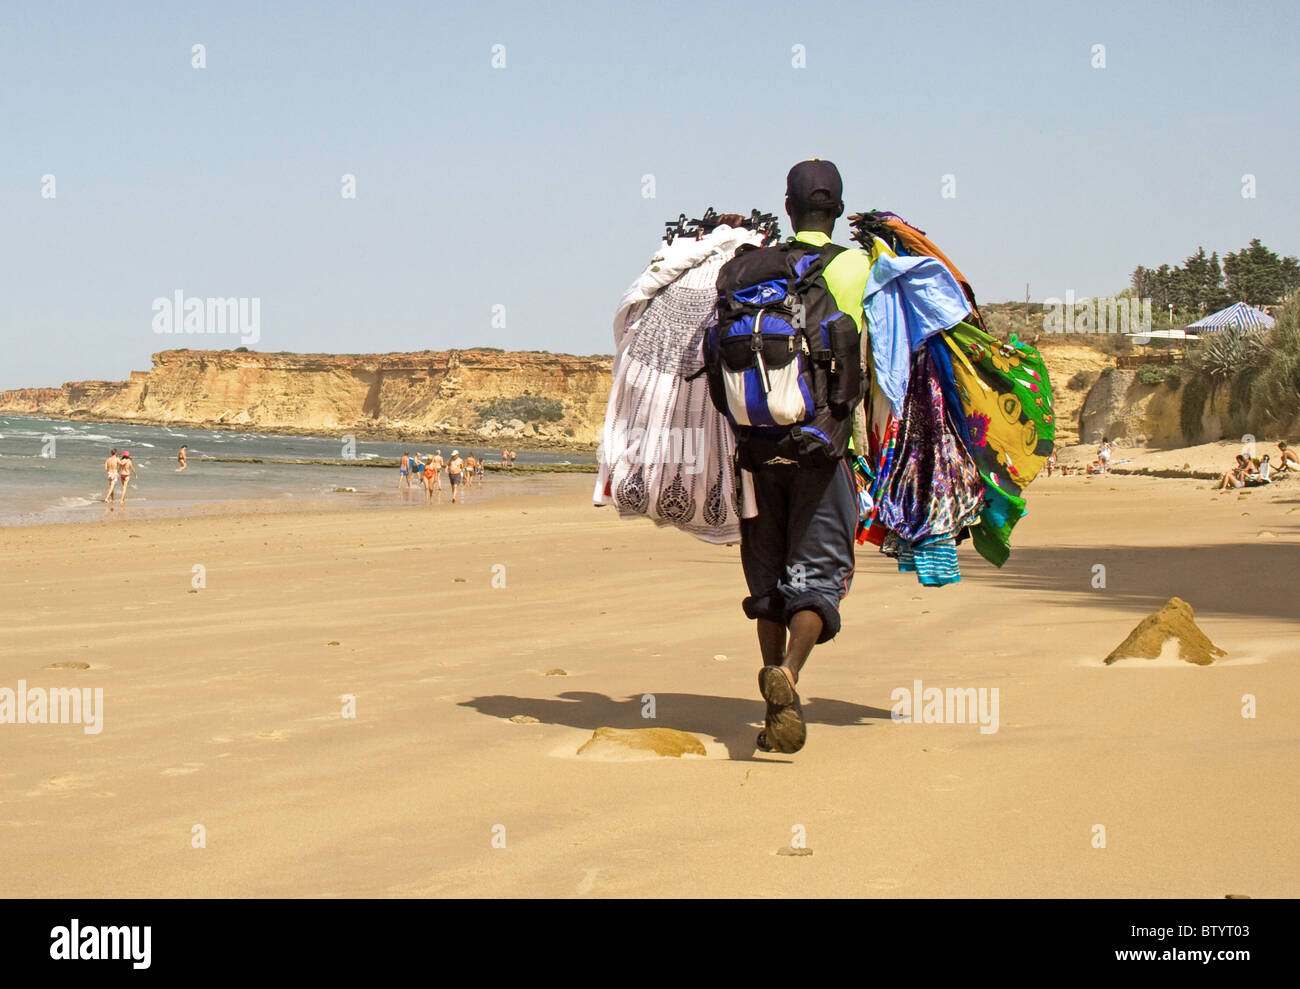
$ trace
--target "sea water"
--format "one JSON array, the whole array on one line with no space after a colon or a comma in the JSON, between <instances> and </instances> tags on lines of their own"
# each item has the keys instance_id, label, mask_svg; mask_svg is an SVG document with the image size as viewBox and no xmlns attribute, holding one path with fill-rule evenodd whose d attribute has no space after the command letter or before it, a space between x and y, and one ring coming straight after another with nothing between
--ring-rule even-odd
<instances>
[{"instance_id":1,"label":"sea water","mask_svg":"<svg viewBox=\"0 0 1300 989\"><path fill-rule=\"evenodd\" d=\"M501 447L477 448L450 442L358 442L346 448L344 436L292 436L179 427L59 421L0 415L0 525L100 520L122 516L116 489L112 508L103 503L108 481L103 466L111 449L130 451L137 470L129 486L125 509L132 517L212 511L425 506L423 488L398 489L397 460L404 451L429 456L439 449L447 460L454 448L499 465ZM490 474L482 487L473 488L470 498L488 497L494 492L544 489L546 476ZM385 467L337 466L261 463L224 463L202 458L341 459L385 462ZM570 453L518 451L517 464L595 463L595 456ZM185 443L190 466L178 474L177 452ZM442 502L450 501L449 485L444 474Z\"/></svg>"}]
</instances>

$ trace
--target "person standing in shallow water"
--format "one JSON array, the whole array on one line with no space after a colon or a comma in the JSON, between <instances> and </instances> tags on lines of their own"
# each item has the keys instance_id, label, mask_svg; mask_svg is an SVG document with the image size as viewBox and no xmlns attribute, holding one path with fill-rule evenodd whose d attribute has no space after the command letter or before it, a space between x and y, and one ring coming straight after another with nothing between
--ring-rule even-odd
<instances>
[{"instance_id":1,"label":"person standing in shallow water","mask_svg":"<svg viewBox=\"0 0 1300 989\"><path fill-rule=\"evenodd\" d=\"M113 494L119 479L119 466L120 462L116 448L113 448L106 460L104 465L107 474L108 484L108 490L104 500L105 503L111 503Z\"/></svg>"},{"instance_id":2,"label":"person standing in shallow water","mask_svg":"<svg viewBox=\"0 0 1300 989\"><path fill-rule=\"evenodd\" d=\"M121 483L121 489L119 499L119 504L124 504L129 483L132 477L138 476L129 451L123 451L119 460L118 472Z\"/></svg>"},{"instance_id":3,"label":"person standing in shallow water","mask_svg":"<svg viewBox=\"0 0 1300 989\"><path fill-rule=\"evenodd\" d=\"M452 491L452 503L457 503L462 481L462 473L464 464L457 450L453 450L450 460L447 465L447 470L449 481Z\"/></svg>"},{"instance_id":4,"label":"person standing in shallow water","mask_svg":"<svg viewBox=\"0 0 1300 989\"><path fill-rule=\"evenodd\" d=\"M176 472L182 472L186 470L187 466L187 445L181 445L177 458L179 465Z\"/></svg>"}]
</instances>

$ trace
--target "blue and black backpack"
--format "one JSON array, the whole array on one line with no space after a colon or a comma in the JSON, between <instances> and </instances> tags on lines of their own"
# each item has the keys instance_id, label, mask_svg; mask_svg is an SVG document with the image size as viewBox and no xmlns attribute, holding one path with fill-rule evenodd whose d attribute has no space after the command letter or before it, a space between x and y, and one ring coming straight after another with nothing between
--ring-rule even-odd
<instances>
[{"instance_id":1,"label":"blue and black backpack","mask_svg":"<svg viewBox=\"0 0 1300 989\"><path fill-rule=\"evenodd\" d=\"M839 310L823 276L825 266L845 248L829 244L821 248L792 240L773 247L744 246L721 268L717 279L718 307L704 337L705 371L713 404L729 421L735 434L740 465L750 470L783 466L828 467L844 456L852 430L852 409L862 399L864 382L859 335L854 319Z\"/></svg>"}]
</instances>

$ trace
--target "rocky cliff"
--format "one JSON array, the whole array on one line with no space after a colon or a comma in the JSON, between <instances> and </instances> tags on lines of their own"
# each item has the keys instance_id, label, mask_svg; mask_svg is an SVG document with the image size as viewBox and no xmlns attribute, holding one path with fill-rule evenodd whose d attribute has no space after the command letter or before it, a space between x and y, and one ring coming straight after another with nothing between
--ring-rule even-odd
<instances>
[{"instance_id":1,"label":"rocky cliff","mask_svg":"<svg viewBox=\"0 0 1300 989\"><path fill-rule=\"evenodd\" d=\"M360 355L294 354L174 349L155 354L150 372L133 372L126 382L86 381L65 383L61 389L33 388L0 393L0 411L60 418L237 428L294 433L351 432L361 437L468 438L542 446L590 448L596 445L610 386L612 359L531 352L476 350Z\"/></svg>"},{"instance_id":2,"label":"rocky cliff","mask_svg":"<svg viewBox=\"0 0 1300 989\"><path fill-rule=\"evenodd\" d=\"M1137 371L1112 368L1093 384L1079 413L1079 442L1093 444L1105 437L1123 439L1136 446L1183 447L1189 442L1183 436L1180 423L1181 394L1186 385L1180 382L1176 388L1165 384L1145 385L1137 380ZM1206 402L1201 421L1201 432L1196 441L1214 441L1224 437L1228 402L1227 388L1220 388L1212 401Z\"/></svg>"}]
</instances>

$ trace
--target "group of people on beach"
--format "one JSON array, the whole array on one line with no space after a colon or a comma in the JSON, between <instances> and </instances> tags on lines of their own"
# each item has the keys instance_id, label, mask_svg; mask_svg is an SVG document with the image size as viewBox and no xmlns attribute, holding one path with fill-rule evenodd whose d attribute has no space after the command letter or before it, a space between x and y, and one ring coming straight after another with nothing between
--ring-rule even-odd
<instances>
[{"instance_id":1,"label":"group of people on beach","mask_svg":"<svg viewBox=\"0 0 1300 989\"><path fill-rule=\"evenodd\" d=\"M1107 437L1103 437L1098 449L1098 456L1085 468L1074 467L1058 463L1057 451L1055 447L1046 459L1045 468L1048 477L1059 471L1061 476L1070 476L1078 474L1095 475L1108 473L1110 468L1110 462L1115 448L1113 442Z\"/></svg>"},{"instance_id":2,"label":"group of people on beach","mask_svg":"<svg viewBox=\"0 0 1300 989\"><path fill-rule=\"evenodd\" d=\"M453 450L449 461L444 461L441 451L437 451L426 460L424 454L404 452L399 463L399 490L404 486L409 491L413 480L423 485L427 502L432 502L435 491L442 491L441 477L445 470L452 492L452 501L457 503L460 489L484 480L484 462L471 454L462 458L458 450ZM119 504L124 502L130 480L138 475L129 451L113 448L106 460L104 466L108 482L108 489L103 501L110 504L120 482ZM178 473L187 470L187 446L182 445L177 453ZM502 450L502 466L513 466L516 454L509 450Z\"/></svg>"},{"instance_id":3,"label":"group of people on beach","mask_svg":"<svg viewBox=\"0 0 1300 989\"><path fill-rule=\"evenodd\" d=\"M114 491L120 482L119 504L124 503L130 480L139 477L129 451L124 450L120 453L114 447L106 459L104 466L108 482L108 489L103 501L111 504ZM187 445L181 445L177 455L178 466L177 473L187 470Z\"/></svg>"},{"instance_id":4,"label":"group of people on beach","mask_svg":"<svg viewBox=\"0 0 1300 989\"><path fill-rule=\"evenodd\" d=\"M1289 447L1286 441L1279 441L1277 445L1279 452L1279 462L1275 465L1270 462L1270 455L1266 454L1261 458L1251 457L1243 453L1236 455L1234 465L1222 474L1218 492L1250 486L1260 486L1271 483L1275 475L1300 472L1300 459L1294 450Z\"/></svg>"},{"instance_id":5,"label":"group of people on beach","mask_svg":"<svg viewBox=\"0 0 1300 989\"><path fill-rule=\"evenodd\" d=\"M483 462L472 454L461 457L458 450L453 450L450 460L444 461L441 451L437 451L426 460L423 453L418 452L413 455L408 451L403 453L399 461L398 490L405 489L409 492L413 482L422 484L426 494L426 503L432 503L435 491L442 491L441 477L445 469L452 494L452 502L457 503L461 487L467 489L474 483L482 483L484 476Z\"/></svg>"}]
</instances>

